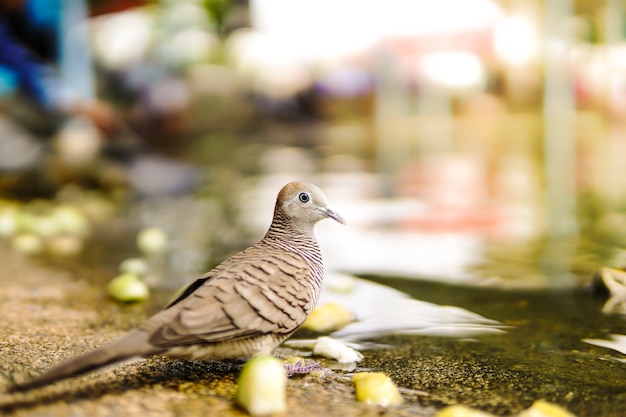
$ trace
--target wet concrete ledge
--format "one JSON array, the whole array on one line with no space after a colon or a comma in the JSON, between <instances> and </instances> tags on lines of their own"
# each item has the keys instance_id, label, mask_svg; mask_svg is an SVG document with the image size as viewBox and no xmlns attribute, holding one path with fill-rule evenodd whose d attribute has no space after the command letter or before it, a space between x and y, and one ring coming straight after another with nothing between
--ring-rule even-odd
<instances>
[{"instance_id":1,"label":"wet concrete ledge","mask_svg":"<svg viewBox=\"0 0 626 417\"><path fill-rule=\"evenodd\" d=\"M146 317L146 305L121 306L108 300L105 291L63 271L51 270L30 259L23 257L0 246L0 257L3 261L3 272L0 276L0 315L4 318L0 323L0 414L14 416L109 416L132 415L169 416L237 416L246 414L233 403L239 369L219 362L194 362L156 357L132 361L25 393L7 394L6 389L16 380L24 380L65 359L99 346L120 335ZM356 402L349 376L339 371L322 378L310 376L293 376L288 383L288 415L297 416L323 415L330 416L374 416L378 415L419 416L433 415L434 409L422 406L409 392L404 405L389 409L368 406Z\"/></svg>"}]
</instances>

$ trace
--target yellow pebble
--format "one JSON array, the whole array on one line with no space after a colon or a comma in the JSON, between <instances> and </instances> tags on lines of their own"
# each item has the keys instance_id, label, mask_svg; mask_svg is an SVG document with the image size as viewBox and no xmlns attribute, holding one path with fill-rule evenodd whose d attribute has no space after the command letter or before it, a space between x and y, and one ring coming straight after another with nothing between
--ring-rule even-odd
<instances>
[{"instance_id":1,"label":"yellow pebble","mask_svg":"<svg viewBox=\"0 0 626 417\"><path fill-rule=\"evenodd\" d=\"M403 400L395 383L384 373L369 372L355 374L352 379L355 386L356 396L357 400L368 404L385 406L402 404Z\"/></svg>"},{"instance_id":2,"label":"yellow pebble","mask_svg":"<svg viewBox=\"0 0 626 417\"><path fill-rule=\"evenodd\" d=\"M541 399L534 402L531 407L523 411L519 415L519 417L574 417L576 416L564 408L558 405L557 405Z\"/></svg>"},{"instance_id":3,"label":"yellow pebble","mask_svg":"<svg viewBox=\"0 0 626 417\"><path fill-rule=\"evenodd\" d=\"M302 327L311 330L321 333L325 333L338 330L355 320L354 315L345 307L336 303L329 302L319 306L313 310L309 317L307 318Z\"/></svg>"},{"instance_id":4,"label":"yellow pebble","mask_svg":"<svg viewBox=\"0 0 626 417\"><path fill-rule=\"evenodd\" d=\"M494 415L489 413L478 410L462 405L454 405L445 408L439 411L434 417L495 417Z\"/></svg>"}]
</instances>

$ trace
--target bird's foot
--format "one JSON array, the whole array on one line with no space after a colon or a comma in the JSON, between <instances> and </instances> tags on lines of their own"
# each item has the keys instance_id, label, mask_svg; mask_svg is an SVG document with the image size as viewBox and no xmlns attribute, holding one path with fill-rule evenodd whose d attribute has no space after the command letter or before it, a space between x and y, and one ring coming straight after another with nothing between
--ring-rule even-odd
<instances>
[{"instance_id":1,"label":"bird's foot","mask_svg":"<svg viewBox=\"0 0 626 417\"><path fill-rule=\"evenodd\" d=\"M289 375L298 374L308 374L314 371L322 369L319 362L315 362L308 364L304 364L303 360L299 360L294 363L284 363L284 367L286 371Z\"/></svg>"}]
</instances>

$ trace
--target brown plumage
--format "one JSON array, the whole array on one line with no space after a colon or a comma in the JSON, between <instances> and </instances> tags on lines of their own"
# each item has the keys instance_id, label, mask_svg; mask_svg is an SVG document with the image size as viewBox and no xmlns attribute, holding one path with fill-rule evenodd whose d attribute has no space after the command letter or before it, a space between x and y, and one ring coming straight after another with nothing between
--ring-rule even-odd
<instances>
[{"instance_id":1,"label":"brown plumage","mask_svg":"<svg viewBox=\"0 0 626 417\"><path fill-rule=\"evenodd\" d=\"M321 190L312 184L293 182L283 187L277 197L272 224L263 239L256 244L232 256L188 286L181 295L164 309L116 341L54 367L36 378L15 386L13 390L25 390L77 375L133 357L160 354L177 358L217 360L230 359L244 359L254 355L270 353L274 348L296 331L316 305L322 287L323 269L321 254L313 232L314 225L320 220L329 217L345 225L342 217L327 207L327 201Z\"/></svg>"}]
</instances>

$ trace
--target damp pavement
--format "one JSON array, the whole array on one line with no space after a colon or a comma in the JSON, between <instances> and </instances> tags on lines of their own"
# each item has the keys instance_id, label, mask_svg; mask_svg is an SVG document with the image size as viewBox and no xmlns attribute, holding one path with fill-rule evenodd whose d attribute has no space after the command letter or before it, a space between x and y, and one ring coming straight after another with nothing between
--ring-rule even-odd
<instances>
[{"instance_id":1,"label":"damp pavement","mask_svg":"<svg viewBox=\"0 0 626 417\"><path fill-rule=\"evenodd\" d=\"M514 314L516 310L532 309L534 301L526 294L518 304L501 296L499 302L511 309L501 312L497 319L510 318L511 334L518 334L522 341L502 334L467 340L434 337L390 335L375 339L386 348L363 350L364 358L355 370L336 369L322 377L314 375L297 375L290 378L287 386L288 416L431 416L447 405L463 404L502 416L515 415L540 398L555 402L579 416L619 416L626 407L626 367L608 351L571 342L559 345L548 340L543 333ZM218 362L194 362L157 357L132 361L25 393L5 393L14 381L22 381L67 358L75 356L115 338L145 319L157 307L149 303L122 305L108 299L103 286L85 278L91 271L71 272L63 268L54 268L12 252L0 245L1 272L0 277L0 389L0 414L11 416L105 416L133 415L162 416L246 416L234 403L239 367ZM357 403L350 379L352 372L381 371L389 375L399 386L405 401L401 406L386 408ZM310 353L281 348L278 355L297 355L320 361L323 367L336 368L332 362L310 357ZM555 334L564 330L557 325L543 323L543 332ZM476 289L479 303L487 305ZM493 300L493 294L481 294ZM446 301L464 301L458 297Z\"/></svg>"}]
</instances>

